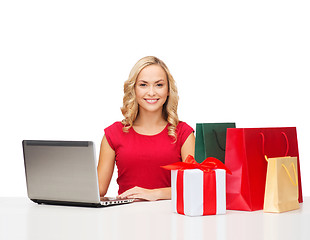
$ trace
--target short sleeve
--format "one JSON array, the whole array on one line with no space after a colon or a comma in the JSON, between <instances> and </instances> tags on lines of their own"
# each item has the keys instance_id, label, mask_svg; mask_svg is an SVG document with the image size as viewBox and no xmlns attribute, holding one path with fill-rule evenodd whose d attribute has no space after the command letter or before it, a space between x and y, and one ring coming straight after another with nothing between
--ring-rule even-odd
<instances>
[{"instance_id":1,"label":"short sleeve","mask_svg":"<svg viewBox=\"0 0 310 240\"><path fill-rule=\"evenodd\" d=\"M177 127L177 137L180 145L183 146L183 145L189 136L190 134L194 132L194 129L186 123L184 122L179 122L178 126Z\"/></svg>"},{"instance_id":2,"label":"short sleeve","mask_svg":"<svg viewBox=\"0 0 310 240\"><path fill-rule=\"evenodd\" d=\"M121 133L122 135L122 128L123 126L121 122L116 122L114 123L108 127L104 129L105 135L108 142L111 148L112 148L115 152L118 145L119 145L120 135Z\"/></svg>"}]
</instances>

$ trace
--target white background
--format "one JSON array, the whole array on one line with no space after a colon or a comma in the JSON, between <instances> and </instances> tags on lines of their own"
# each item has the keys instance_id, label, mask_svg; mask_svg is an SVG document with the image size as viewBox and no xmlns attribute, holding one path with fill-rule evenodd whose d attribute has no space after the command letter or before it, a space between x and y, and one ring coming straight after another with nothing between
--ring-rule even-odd
<instances>
[{"instance_id":1,"label":"white background","mask_svg":"<svg viewBox=\"0 0 310 240\"><path fill-rule=\"evenodd\" d=\"M122 118L120 110L123 94L123 84L136 60L148 55L154 55L165 61L177 83L180 97L179 108L179 118L194 127L196 122L218 122L235 121L239 127L297 126L304 196L310 194L310 162L309 139L310 129L309 98L308 94L310 74L310 1L289 0L231 1L209 1L129 0L112 1L72 0L35 1L1 0L0 5L0 77L1 81L0 96L1 112L0 123L0 196L27 196L21 143L23 139L74 140L93 140L97 147L97 158L104 128ZM108 195L116 195L117 185L114 178Z\"/></svg>"}]
</instances>

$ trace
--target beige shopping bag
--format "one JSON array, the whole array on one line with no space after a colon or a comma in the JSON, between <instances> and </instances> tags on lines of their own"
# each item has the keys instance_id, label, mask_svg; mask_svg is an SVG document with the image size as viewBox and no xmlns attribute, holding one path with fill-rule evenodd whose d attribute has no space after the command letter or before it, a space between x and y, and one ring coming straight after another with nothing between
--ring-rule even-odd
<instances>
[{"instance_id":1,"label":"beige shopping bag","mask_svg":"<svg viewBox=\"0 0 310 240\"><path fill-rule=\"evenodd\" d=\"M297 157L287 157L271 158L267 159L268 163L265 189L264 204L264 212L274 212L278 213L297 209L299 208L298 195L298 184L297 161Z\"/></svg>"}]
</instances>

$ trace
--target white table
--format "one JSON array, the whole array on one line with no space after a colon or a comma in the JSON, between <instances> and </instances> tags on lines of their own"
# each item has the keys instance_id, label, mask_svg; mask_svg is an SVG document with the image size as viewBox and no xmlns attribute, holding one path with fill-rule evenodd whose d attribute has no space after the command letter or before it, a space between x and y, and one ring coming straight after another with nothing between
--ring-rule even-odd
<instances>
[{"instance_id":1,"label":"white table","mask_svg":"<svg viewBox=\"0 0 310 240\"><path fill-rule=\"evenodd\" d=\"M21 239L41 240L52 239L87 239L91 240L102 239L120 239L124 240L131 239L154 239L158 240L167 239L198 239L213 239L222 240L226 239L251 240L260 239L285 240L310 239L310 197L305 197L304 202L299 210L279 214L265 213L258 211L253 212L229 211L225 215L194 217L183 216L172 212L171 201L143 202L136 202L131 204L104 208L90 208L38 205L25 198L0 198L0 240Z\"/></svg>"}]
</instances>

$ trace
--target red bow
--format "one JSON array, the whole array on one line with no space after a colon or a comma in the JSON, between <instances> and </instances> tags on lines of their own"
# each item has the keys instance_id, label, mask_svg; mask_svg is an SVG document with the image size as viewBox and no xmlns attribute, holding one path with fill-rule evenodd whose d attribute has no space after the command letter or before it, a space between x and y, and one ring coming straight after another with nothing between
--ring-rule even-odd
<instances>
[{"instance_id":1,"label":"red bow","mask_svg":"<svg viewBox=\"0 0 310 240\"><path fill-rule=\"evenodd\" d=\"M225 169L228 174L232 174L230 170L219 160L213 157L209 157L205 159L202 163L199 164L194 158L192 155L188 155L184 162L177 162L169 165L163 166L162 167L168 170L176 170L195 169L199 169L205 172L209 172L214 170L212 169Z\"/></svg>"}]
</instances>

